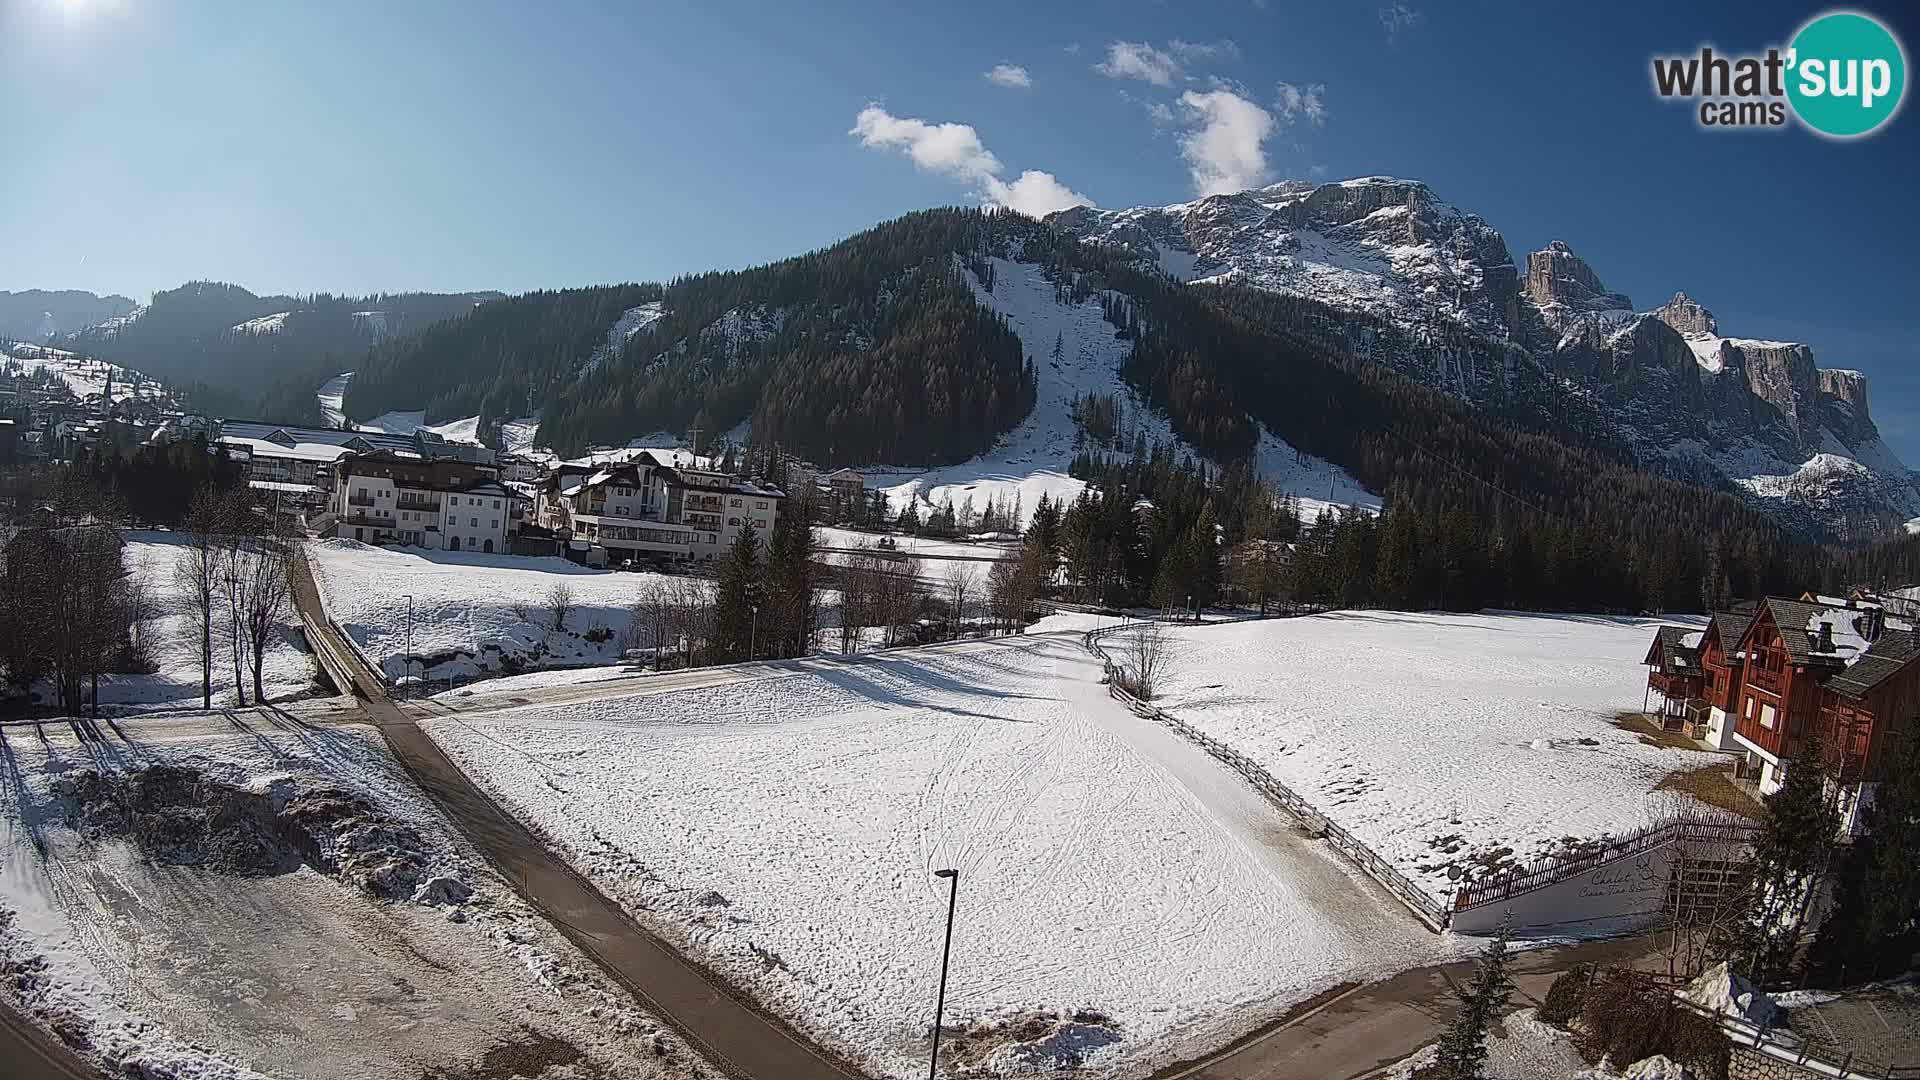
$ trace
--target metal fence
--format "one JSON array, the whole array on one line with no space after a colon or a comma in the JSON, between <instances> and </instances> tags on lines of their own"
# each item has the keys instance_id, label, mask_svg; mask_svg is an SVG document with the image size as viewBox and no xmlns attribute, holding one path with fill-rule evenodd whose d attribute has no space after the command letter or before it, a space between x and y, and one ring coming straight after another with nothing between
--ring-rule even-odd
<instances>
[{"instance_id":1,"label":"metal fence","mask_svg":"<svg viewBox=\"0 0 1920 1080\"><path fill-rule=\"evenodd\" d=\"M1717 822L1672 822L1651 826L1583 853L1515 869L1501 876L1462 887L1455 902L1455 911L1504 902L1517 895L1549 886L1618 859L1679 840L1725 844L1750 843L1759 831L1759 827Z\"/></svg>"},{"instance_id":2,"label":"metal fence","mask_svg":"<svg viewBox=\"0 0 1920 1080\"><path fill-rule=\"evenodd\" d=\"M1100 645L1099 639L1140 626L1139 622L1125 622L1087 632L1082 639L1086 648L1103 662L1110 694L1139 716L1164 724L1233 769L1256 788L1302 822L1311 833L1326 840L1333 849L1378 882L1433 931L1445 931L1450 919L1449 912L1408 878L1257 763L1173 715L1139 700L1122 688L1115 676L1121 671Z\"/></svg>"}]
</instances>

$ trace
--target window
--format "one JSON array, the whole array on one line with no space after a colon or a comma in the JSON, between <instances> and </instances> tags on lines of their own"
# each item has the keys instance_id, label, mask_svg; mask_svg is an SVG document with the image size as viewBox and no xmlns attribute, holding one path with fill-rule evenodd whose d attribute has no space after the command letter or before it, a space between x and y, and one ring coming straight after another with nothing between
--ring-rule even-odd
<instances>
[{"instance_id":1,"label":"window","mask_svg":"<svg viewBox=\"0 0 1920 1080\"><path fill-rule=\"evenodd\" d=\"M491 523L491 528L496 530L500 528L500 523L498 519L493 519Z\"/></svg>"},{"instance_id":2,"label":"window","mask_svg":"<svg viewBox=\"0 0 1920 1080\"><path fill-rule=\"evenodd\" d=\"M1762 727L1770 729L1775 728L1776 716L1775 706L1769 704L1760 706L1759 715L1759 721Z\"/></svg>"},{"instance_id":3,"label":"window","mask_svg":"<svg viewBox=\"0 0 1920 1080\"><path fill-rule=\"evenodd\" d=\"M1750 695L1745 699L1744 714L1747 719L1752 719L1755 714L1756 699Z\"/></svg>"},{"instance_id":4,"label":"window","mask_svg":"<svg viewBox=\"0 0 1920 1080\"><path fill-rule=\"evenodd\" d=\"M473 516L470 520L470 528L478 528L478 518Z\"/></svg>"},{"instance_id":5,"label":"window","mask_svg":"<svg viewBox=\"0 0 1920 1080\"><path fill-rule=\"evenodd\" d=\"M738 497L731 498L730 505L733 507L741 507L743 504L743 500Z\"/></svg>"},{"instance_id":6,"label":"window","mask_svg":"<svg viewBox=\"0 0 1920 1080\"><path fill-rule=\"evenodd\" d=\"M740 519L736 517L729 517L727 521L728 527L738 527L740 523Z\"/></svg>"},{"instance_id":7,"label":"window","mask_svg":"<svg viewBox=\"0 0 1920 1080\"><path fill-rule=\"evenodd\" d=\"M755 509L766 509L768 504L766 500L757 500L755 504Z\"/></svg>"},{"instance_id":8,"label":"window","mask_svg":"<svg viewBox=\"0 0 1920 1080\"><path fill-rule=\"evenodd\" d=\"M492 509L497 510L501 508L501 501L498 499L492 499Z\"/></svg>"}]
</instances>

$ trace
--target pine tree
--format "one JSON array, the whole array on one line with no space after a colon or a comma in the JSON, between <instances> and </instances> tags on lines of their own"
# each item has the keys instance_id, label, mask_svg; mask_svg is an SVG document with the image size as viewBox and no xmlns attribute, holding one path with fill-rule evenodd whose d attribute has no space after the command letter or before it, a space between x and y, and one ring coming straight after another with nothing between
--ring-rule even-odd
<instances>
[{"instance_id":1,"label":"pine tree","mask_svg":"<svg viewBox=\"0 0 1920 1080\"><path fill-rule=\"evenodd\" d=\"M1863 834L1856 840L1839 879L1834 908L1809 954L1814 978L1827 985L1847 985L1904 971L1908 959L1920 950L1920 733L1909 732L1898 745L1889 747L1887 773L1862 817Z\"/></svg>"},{"instance_id":2,"label":"pine tree","mask_svg":"<svg viewBox=\"0 0 1920 1080\"><path fill-rule=\"evenodd\" d=\"M748 659L756 629L756 609L761 597L760 545L757 530L743 527L719 563L716 600L714 647L721 663Z\"/></svg>"},{"instance_id":3,"label":"pine tree","mask_svg":"<svg viewBox=\"0 0 1920 1080\"><path fill-rule=\"evenodd\" d=\"M1750 865L1752 906L1742 919L1733 920L1712 947L1749 977L1763 984L1776 982L1788 972L1801 934L1804 911L1828 870L1840 822L1837 808L1829 797L1829 781L1822 743L1817 737L1808 737L1787 767L1781 787L1764 799L1768 821L1755 843Z\"/></svg>"},{"instance_id":4,"label":"pine tree","mask_svg":"<svg viewBox=\"0 0 1920 1080\"><path fill-rule=\"evenodd\" d=\"M1461 1006L1453 1025L1439 1043L1436 1068L1448 1080L1476 1080L1487 1055L1485 1041L1490 1025L1503 1014L1514 990L1508 971L1507 947L1512 933L1511 913L1504 919L1496 936L1485 948L1478 959L1472 982L1456 991Z\"/></svg>"}]
</instances>

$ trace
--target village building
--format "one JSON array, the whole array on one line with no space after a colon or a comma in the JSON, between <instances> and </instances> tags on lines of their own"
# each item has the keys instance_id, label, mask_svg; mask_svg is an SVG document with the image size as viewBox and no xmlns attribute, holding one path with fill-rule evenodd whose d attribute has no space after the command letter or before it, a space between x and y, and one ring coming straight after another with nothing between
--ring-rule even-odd
<instances>
[{"instance_id":1,"label":"village building","mask_svg":"<svg viewBox=\"0 0 1920 1080\"><path fill-rule=\"evenodd\" d=\"M422 429L406 435L280 425L243 421L220 422L214 441L216 446L225 450L254 489L302 501L315 510L328 505L336 464L350 455L384 451L429 460L445 459L490 466L493 456L486 448L452 441Z\"/></svg>"},{"instance_id":2,"label":"village building","mask_svg":"<svg viewBox=\"0 0 1920 1080\"><path fill-rule=\"evenodd\" d=\"M1716 613L1704 632L1662 626L1647 654L1649 693L1662 695L1662 718L1716 748L1742 752L1763 796L1778 791L1794 761L1810 739L1817 739L1834 784L1846 832L1857 833L1863 812L1892 763L1894 743L1912 729L1920 712L1920 633L1910 621L1888 615L1882 604L1870 599L1810 596L1799 599L1767 598L1748 612Z\"/></svg>"},{"instance_id":3,"label":"village building","mask_svg":"<svg viewBox=\"0 0 1920 1080\"><path fill-rule=\"evenodd\" d=\"M618 463L564 463L538 484L533 523L564 540L601 547L616 561L714 562L744 529L758 530L764 544L778 515L785 492L709 469L666 464L647 450Z\"/></svg>"},{"instance_id":4,"label":"village building","mask_svg":"<svg viewBox=\"0 0 1920 1080\"><path fill-rule=\"evenodd\" d=\"M314 523L315 534L372 543L390 543L431 549L505 554L509 551L512 533L516 531L525 505L517 493L498 480L494 465L451 459L425 459L386 450L351 453L334 463L327 512Z\"/></svg>"}]
</instances>

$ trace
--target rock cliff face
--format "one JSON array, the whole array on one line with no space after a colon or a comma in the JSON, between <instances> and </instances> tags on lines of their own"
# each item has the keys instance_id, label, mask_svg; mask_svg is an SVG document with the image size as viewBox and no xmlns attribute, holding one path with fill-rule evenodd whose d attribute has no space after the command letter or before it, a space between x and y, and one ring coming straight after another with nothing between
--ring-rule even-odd
<instances>
[{"instance_id":1,"label":"rock cliff face","mask_svg":"<svg viewBox=\"0 0 1920 1080\"><path fill-rule=\"evenodd\" d=\"M1683 335L1718 335L1717 323L1712 314L1682 291L1677 293L1663 306L1655 310L1652 314Z\"/></svg>"},{"instance_id":2,"label":"rock cliff face","mask_svg":"<svg viewBox=\"0 0 1920 1080\"><path fill-rule=\"evenodd\" d=\"M1183 282L1240 284L1304 297L1387 321L1314 327L1314 334L1491 408L1540 410L1585 430L1600 424L1649 463L1701 482L1727 484L1809 530L1837 537L1862 537L1920 516L1920 486L1881 440L1869 414L1864 375L1819 369L1807 344L1723 336L1714 314L1682 291L1651 312L1639 313L1563 240L1528 255L1522 276L1501 234L1480 217L1446 203L1420 181L1368 177L1325 184L1293 181L1173 206L1109 210L1081 207L1049 218L1056 227L1085 240L1122 249L1141 265Z\"/></svg>"},{"instance_id":3,"label":"rock cliff face","mask_svg":"<svg viewBox=\"0 0 1920 1080\"><path fill-rule=\"evenodd\" d=\"M1529 254L1525 287L1526 295L1540 311L1550 325L1560 328L1579 313L1632 310L1631 300L1623 294L1607 292L1598 275L1564 242L1555 240L1544 249Z\"/></svg>"}]
</instances>

